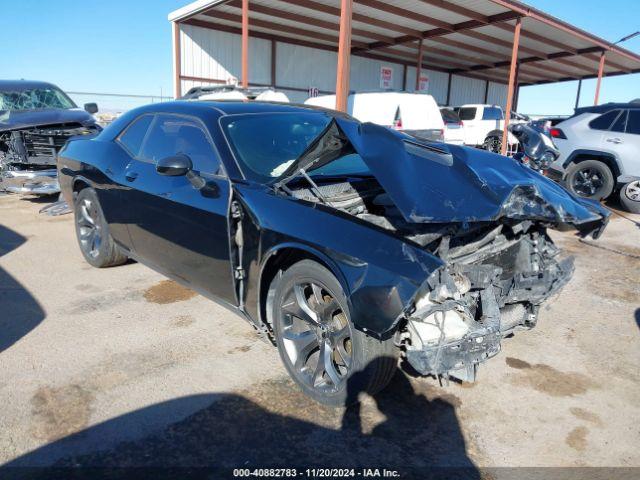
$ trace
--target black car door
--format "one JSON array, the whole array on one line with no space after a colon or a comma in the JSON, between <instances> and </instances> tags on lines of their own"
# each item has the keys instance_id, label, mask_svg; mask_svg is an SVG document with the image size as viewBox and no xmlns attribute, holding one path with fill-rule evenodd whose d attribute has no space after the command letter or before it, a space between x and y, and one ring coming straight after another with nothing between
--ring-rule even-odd
<instances>
[{"instance_id":1,"label":"black car door","mask_svg":"<svg viewBox=\"0 0 640 480\"><path fill-rule=\"evenodd\" d=\"M172 114L156 114L147 133L139 154L132 157L123 174L128 187L122 190L123 202L128 211L128 226L135 253L142 260L163 273L176 277L197 289L231 303L236 304L231 272L227 218L230 188L228 180L223 174L219 157L210 137L201 121L197 118ZM193 163L193 170L208 183L204 189L195 188L185 176L164 176L156 172L156 162L161 159L179 154L188 155Z\"/></svg>"}]
</instances>

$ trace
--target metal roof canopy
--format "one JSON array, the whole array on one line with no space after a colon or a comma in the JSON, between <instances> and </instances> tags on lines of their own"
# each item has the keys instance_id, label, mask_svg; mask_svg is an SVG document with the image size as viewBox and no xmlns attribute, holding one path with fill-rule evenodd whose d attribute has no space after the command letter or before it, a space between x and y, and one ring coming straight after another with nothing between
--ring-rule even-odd
<instances>
[{"instance_id":1,"label":"metal roof canopy","mask_svg":"<svg viewBox=\"0 0 640 480\"><path fill-rule=\"evenodd\" d=\"M245 88L249 86L248 42L250 37L272 40L272 50L276 41L337 52L336 109L346 111L349 90L350 56L354 55L403 65L442 71L449 74L449 86L453 74L484 80L490 82L508 83L506 112L516 105L519 88L523 86L574 80L579 80L578 93L579 98L582 79L598 78L594 104L598 103L602 77L640 72L640 56L516 0L396 0L392 3L381 0L198 0L168 15L173 24L176 73L176 95L180 96L180 65L179 24L187 24L242 35L242 83ZM506 153L509 115L506 115L501 152Z\"/></svg>"},{"instance_id":2,"label":"metal roof canopy","mask_svg":"<svg viewBox=\"0 0 640 480\"><path fill-rule=\"evenodd\" d=\"M507 84L516 19L522 19L518 56L517 84L523 86L597 77L601 53L607 52L602 76L612 76L640 72L640 56L515 0L397 0L392 3L379 0L353 0L351 54L410 66L417 65L420 39L423 45L422 67ZM249 0L249 36L269 39L337 52L339 36L340 0ZM242 0L199 0L169 14L170 21L240 34L242 30Z\"/></svg>"}]
</instances>

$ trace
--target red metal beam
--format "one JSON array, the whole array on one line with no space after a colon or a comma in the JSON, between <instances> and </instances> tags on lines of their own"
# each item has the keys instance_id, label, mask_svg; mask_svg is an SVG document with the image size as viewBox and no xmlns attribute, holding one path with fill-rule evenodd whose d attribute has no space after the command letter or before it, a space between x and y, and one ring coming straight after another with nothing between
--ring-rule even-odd
<instances>
[{"instance_id":1,"label":"red metal beam","mask_svg":"<svg viewBox=\"0 0 640 480\"><path fill-rule=\"evenodd\" d=\"M242 85L245 89L249 87L249 58L248 60L249 52L249 0L242 0L242 21L241 19L242 27L242 61L241 65L242 71Z\"/></svg>"},{"instance_id":2,"label":"red metal beam","mask_svg":"<svg viewBox=\"0 0 640 480\"><path fill-rule=\"evenodd\" d=\"M349 92L350 62L351 48L353 0L341 0L340 32L339 36L336 87L336 110L346 112Z\"/></svg>"},{"instance_id":3,"label":"red metal beam","mask_svg":"<svg viewBox=\"0 0 640 480\"><path fill-rule=\"evenodd\" d=\"M173 30L174 40L174 62L175 66L174 77L174 95L176 99L181 97L181 55L180 32L180 28L178 22L173 22L172 26Z\"/></svg>"},{"instance_id":4,"label":"red metal beam","mask_svg":"<svg viewBox=\"0 0 640 480\"><path fill-rule=\"evenodd\" d=\"M600 56L599 63L597 82L595 96L594 101L594 105L598 105L603 74L604 74L605 59L606 55L603 51Z\"/></svg>"},{"instance_id":5,"label":"red metal beam","mask_svg":"<svg viewBox=\"0 0 640 480\"><path fill-rule=\"evenodd\" d=\"M417 58L416 71L415 91L419 91L420 77L422 68L423 60L423 49L424 47L422 38L421 40L420 38Z\"/></svg>"},{"instance_id":6,"label":"red metal beam","mask_svg":"<svg viewBox=\"0 0 640 480\"><path fill-rule=\"evenodd\" d=\"M512 52L507 95L507 102L504 117L504 129L502 139L502 155L506 155L508 140L508 129L510 114L512 108L516 78L516 74L518 58L518 50L521 30L522 20L519 18L516 22L514 33L513 47Z\"/></svg>"}]
</instances>

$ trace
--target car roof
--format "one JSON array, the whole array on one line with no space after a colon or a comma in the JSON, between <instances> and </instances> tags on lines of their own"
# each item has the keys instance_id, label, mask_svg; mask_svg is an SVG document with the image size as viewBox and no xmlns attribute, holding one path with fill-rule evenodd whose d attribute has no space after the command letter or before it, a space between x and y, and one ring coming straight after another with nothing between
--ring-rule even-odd
<instances>
[{"instance_id":1,"label":"car roof","mask_svg":"<svg viewBox=\"0 0 640 480\"><path fill-rule=\"evenodd\" d=\"M35 81L20 79L22 80L0 80L0 91L17 91L28 90L36 88L51 88L49 87L59 88L51 83L40 81Z\"/></svg>"},{"instance_id":2,"label":"car roof","mask_svg":"<svg viewBox=\"0 0 640 480\"><path fill-rule=\"evenodd\" d=\"M608 103L595 106L590 106L582 107L575 109L575 115L579 115L583 113L605 113L612 110L619 109L640 109L640 102L634 101L635 102L619 103Z\"/></svg>"}]
</instances>

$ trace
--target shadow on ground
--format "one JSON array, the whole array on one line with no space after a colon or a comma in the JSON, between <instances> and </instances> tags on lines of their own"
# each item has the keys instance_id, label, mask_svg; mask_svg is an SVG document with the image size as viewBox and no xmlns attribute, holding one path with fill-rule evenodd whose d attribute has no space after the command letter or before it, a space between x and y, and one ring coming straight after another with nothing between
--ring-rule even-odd
<instances>
[{"instance_id":1,"label":"shadow on ground","mask_svg":"<svg viewBox=\"0 0 640 480\"><path fill-rule=\"evenodd\" d=\"M26 288L0 266L0 352L4 351L31 331L45 318L45 312L37 301ZM16 249L26 242L27 238L0 224L0 257L1 257Z\"/></svg>"},{"instance_id":2,"label":"shadow on ground","mask_svg":"<svg viewBox=\"0 0 640 480\"><path fill-rule=\"evenodd\" d=\"M238 394L220 394L198 395L175 399L134 411L53 442L13 461L4 467L20 467L47 465L62 467L91 467L103 469L141 467L182 468L209 467L219 472L216 478L231 478L232 468L291 467L351 467L396 469L403 474L402 478L429 478L434 468L440 472L455 472L455 479L479 479L480 475L468 455L455 410L457 398L453 396L436 396L437 389L428 386L424 391L417 391L412 382L404 373L398 371L389 386L372 400L368 397L362 405L345 409L334 409L321 406L309 400L288 380L269 381ZM132 441L117 442L118 435L125 436L142 426L147 429L152 421L159 427L154 433ZM183 420L175 419L176 412L184 411L186 404L197 405L208 404ZM10 468L4 474L23 470ZM110 442L115 442L114 447L105 446Z\"/></svg>"}]
</instances>

